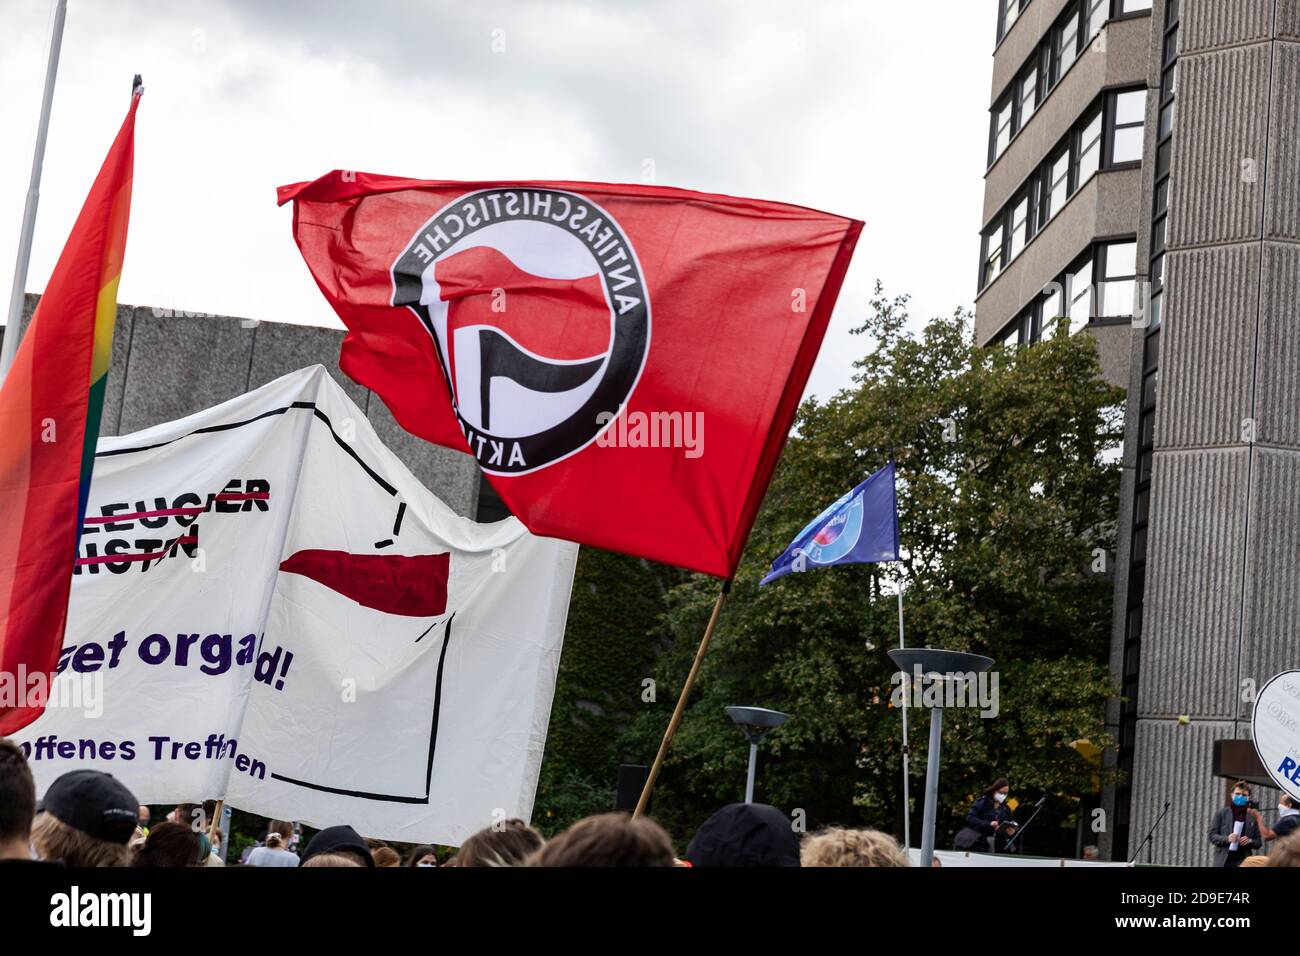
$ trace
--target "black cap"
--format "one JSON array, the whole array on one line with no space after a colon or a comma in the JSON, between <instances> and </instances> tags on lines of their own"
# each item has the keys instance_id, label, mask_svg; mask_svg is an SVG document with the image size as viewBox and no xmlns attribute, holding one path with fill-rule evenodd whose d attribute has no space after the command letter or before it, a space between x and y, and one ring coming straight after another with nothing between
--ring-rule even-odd
<instances>
[{"instance_id":1,"label":"black cap","mask_svg":"<svg viewBox=\"0 0 1300 956\"><path fill-rule=\"evenodd\" d=\"M1290 815L1277 821L1273 827L1274 832L1280 837L1288 835L1300 828L1300 815Z\"/></svg>"},{"instance_id":2,"label":"black cap","mask_svg":"<svg viewBox=\"0 0 1300 956\"><path fill-rule=\"evenodd\" d=\"M729 804L715 813L700 827L688 847L686 857L695 867L800 867L800 842L789 819L778 809L767 804Z\"/></svg>"},{"instance_id":3,"label":"black cap","mask_svg":"<svg viewBox=\"0 0 1300 956\"><path fill-rule=\"evenodd\" d=\"M362 857L366 866L374 867L372 854L364 839L350 826L340 825L325 828L317 833L306 846L301 857L300 865L305 863L314 856L341 851L350 851Z\"/></svg>"},{"instance_id":4,"label":"black cap","mask_svg":"<svg viewBox=\"0 0 1300 956\"><path fill-rule=\"evenodd\" d=\"M136 828L139 802L123 784L110 774L94 770L77 770L60 775L47 790L39 808L66 825L100 840L123 844L129 841Z\"/></svg>"}]
</instances>

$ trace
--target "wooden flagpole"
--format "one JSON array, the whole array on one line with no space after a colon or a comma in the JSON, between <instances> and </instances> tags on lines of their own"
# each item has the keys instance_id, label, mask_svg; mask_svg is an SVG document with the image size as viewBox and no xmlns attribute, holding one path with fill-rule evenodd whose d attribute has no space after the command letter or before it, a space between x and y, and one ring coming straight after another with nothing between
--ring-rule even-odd
<instances>
[{"instance_id":1,"label":"wooden flagpole","mask_svg":"<svg viewBox=\"0 0 1300 956\"><path fill-rule=\"evenodd\" d=\"M674 711L635 809L633 817L638 818L644 813L667 752L682 718L687 700L692 690L708 648L721 611L731 587L731 580L727 579L723 583L690 670L681 692Z\"/></svg>"},{"instance_id":2,"label":"wooden flagpole","mask_svg":"<svg viewBox=\"0 0 1300 956\"><path fill-rule=\"evenodd\" d=\"M207 834L210 847L215 851L215 843L213 839L214 835L220 830L220 823L224 810L224 800L217 800L215 804L214 810L212 818L209 822L209 826ZM225 848L223 845L222 850L222 858L225 859Z\"/></svg>"}]
</instances>

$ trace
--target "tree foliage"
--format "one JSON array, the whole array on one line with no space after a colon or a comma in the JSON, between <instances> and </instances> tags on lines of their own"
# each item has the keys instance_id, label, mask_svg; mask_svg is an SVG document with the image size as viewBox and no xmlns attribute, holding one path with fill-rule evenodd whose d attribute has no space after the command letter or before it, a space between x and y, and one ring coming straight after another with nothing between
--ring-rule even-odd
<instances>
[{"instance_id":1,"label":"tree foliage","mask_svg":"<svg viewBox=\"0 0 1300 956\"><path fill-rule=\"evenodd\" d=\"M1017 791L1080 797L1095 791L1097 771L1070 746L1082 737L1104 745L1104 703L1114 692L1107 665L1112 584L1098 568L1111 557L1118 502L1122 392L1102 381L1092 337L1056 334L1029 348L985 350L975 345L969 312L932 320L919 335L908 332L907 297L887 298L879 288L859 330L869 348L856 366L855 385L824 402L806 401L767 494L700 677L655 793L653 812L682 844L716 806L742 797L747 749L724 706L749 703L788 711L794 718L762 743L758 775L760 797L789 811L803 809L810 828L838 822L901 831L900 714L891 704L893 668L884 651L898 644L896 590L902 582L908 643L984 653L997 661L999 714L984 720L974 708L946 712L939 845L955 829L971 795L998 775L1010 776ZM618 761L651 762L717 594L719 581L586 551L579 570L538 807L584 786L610 788ZM892 457L897 463L902 563L816 570L757 587L768 566L811 517ZM925 710L910 713L915 821L925 760ZM641 700L643 677L657 681L656 702ZM568 814L582 815L582 801L563 798ZM600 698L600 716L578 702Z\"/></svg>"}]
</instances>

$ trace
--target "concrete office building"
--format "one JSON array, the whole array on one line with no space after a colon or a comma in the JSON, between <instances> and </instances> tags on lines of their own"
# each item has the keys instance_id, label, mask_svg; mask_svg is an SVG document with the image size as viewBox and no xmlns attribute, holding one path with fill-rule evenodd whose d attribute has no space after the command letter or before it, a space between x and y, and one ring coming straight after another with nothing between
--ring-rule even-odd
<instances>
[{"instance_id":1,"label":"concrete office building","mask_svg":"<svg viewBox=\"0 0 1300 956\"><path fill-rule=\"evenodd\" d=\"M323 365L370 421L379 436L423 484L459 514L490 522L504 515L498 497L481 481L481 472L472 456L436 446L405 432L378 397L340 372L337 362L344 331L318 327L119 305L101 429L101 435L126 434L211 407L295 370L315 364ZM26 329L39 297L27 295L23 322Z\"/></svg>"},{"instance_id":2,"label":"concrete office building","mask_svg":"<svg viewBox=\"0 0 1300 956\"><path fill-rule=\"evenodd\" d=\"M998 0L976 327L981 344L1034 342L1061 316L1069 333L1095 336L1106 378L1128 388L1111 663L1122 693L1107 715L1119 747L1107 757L1124 775L1104 796L1103 855L1130 858L1169 802L1148 854L1157 862L1207 866L1209 817L1224 802L1228 776L1244 772L1263 781L1262 767L1243 768L1241 739L1248 738L1252 691L1280 671L1300 664L1300 435L1300 52L1300 0Z\"/></svg>"}]
</instances>

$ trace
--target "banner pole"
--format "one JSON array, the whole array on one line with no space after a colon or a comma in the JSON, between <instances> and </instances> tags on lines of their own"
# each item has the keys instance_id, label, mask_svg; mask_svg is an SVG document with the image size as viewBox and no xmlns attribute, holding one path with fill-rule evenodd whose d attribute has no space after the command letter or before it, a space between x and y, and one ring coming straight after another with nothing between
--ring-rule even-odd
<instances>
[{"instance_id":1,"label":"banner pole","mask_svg":"<svg viewBox=\"0 0 1300 956\"><path fill-rule=\"evenodd\" d=\"M213 838L220 829L220 824L224 810L224 800L216 800L212 818L209 822L208 835L210 846L216 847ZM225 859L225 848L223 845L222 852L222 858Z\"/></svg>"},{"instance_id":2,"label":"banner pole","mask_svg":"<svg viewBox=\"0 0 1300 956\"><path fill-rule=\"evenodd\" d=\"M30 177L26 198L5 333L0 354L0 383L4 380L16 354L19 343L27 273L30 258L48 128L66 14L66 0L56 0L47 63L42 103Z\"/></svg>"},{"instance_id":3,"label":"banner pole","mask_svg":"<svg viewBox=\"0 0 1300 956\"><path fill-rule=\"evenodd\" d=\"M909 746L908 727L908 714L911 696L910 675L903 674L903 683L908 688L904 696L902 711L903 732L902 751L904 830L904 840L905 848L910 850ZM900 649L905 647L903 612L902 580L901 575L898 584L898 609L899 643Z\"/></svg>"},{"instance_id":4,"label":"banner pole","mask_svg":"<svg viewBox=\"0 0 1300 956\"><path fill-rule=\"evenodd\" d=\"M692 690L711 640L721 610L731 587L731 580L727 579L723 583L685 683L679 696L673 715L667 728L632 817L639 818L644 812L667 752L682 718L687 700Z\"/></svg>"}]
</instances>

